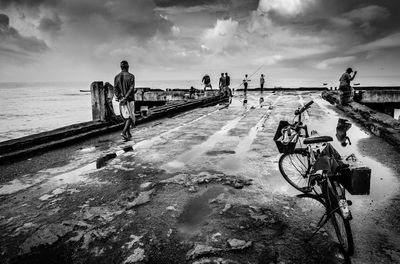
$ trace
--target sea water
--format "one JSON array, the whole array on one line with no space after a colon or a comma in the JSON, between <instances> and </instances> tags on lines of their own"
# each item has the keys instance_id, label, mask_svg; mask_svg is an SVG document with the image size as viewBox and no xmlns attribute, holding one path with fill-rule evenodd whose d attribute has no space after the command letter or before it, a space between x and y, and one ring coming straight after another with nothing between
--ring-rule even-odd
<instances>
[{"instance_id":1,"label":"sea water","mask_svg":"<svg viewBox=\"0 0 400 264\"><path fill-rule=\"evenodd\" d=\"M4 141L42 132L73 124L92 120L91 105L91 97L90 92L82 92L79 90L90 90L90 82L34 83L18 83L0 83L0 141ZM137 83L137 87L148 87L161 89L170 88L184 88L189 89L192 85L199 88L201 81L187 81L147 81ZM114 102L114 108L118 114L117 102Z\"/></svg>"}]
</instances>

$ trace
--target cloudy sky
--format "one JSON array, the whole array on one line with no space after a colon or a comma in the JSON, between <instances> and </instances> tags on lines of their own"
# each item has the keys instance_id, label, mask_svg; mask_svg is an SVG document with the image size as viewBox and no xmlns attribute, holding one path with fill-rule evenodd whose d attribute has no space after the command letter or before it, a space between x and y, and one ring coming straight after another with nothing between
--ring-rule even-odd
<instances>
[{"instance_id":1,"label":"cloudy sky","mask_svg":"<svg viewBox=\"0 0 400 264\"><path fill-rule=\"evenodd\" d=\"M358 82L364 85L400 85L400 0L195 0L0 0L0 81L88 81L99 80L110 81L118 71L120 59L127 59L138 80L200 79L205 72L217 77L220 72L228 71L235 78L240 78L245 73L251 74L263 65L257 75L264 72L271 84L318 84L322 82L337 83L337 79L347 66L351 66L359 71Z\"/></svg>"}]
</instances>

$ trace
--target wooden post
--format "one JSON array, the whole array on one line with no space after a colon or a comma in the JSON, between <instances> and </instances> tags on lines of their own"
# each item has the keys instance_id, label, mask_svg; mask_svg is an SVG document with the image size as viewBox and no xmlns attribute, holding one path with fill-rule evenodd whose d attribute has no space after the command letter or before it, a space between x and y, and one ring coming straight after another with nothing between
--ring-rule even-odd
<instances>
[{"instance_id":1,"label":"wooden post","mask_svg":"<svg viewBox=\"0 0 400 264\"><path fill-rule=\"evenodd\" d=\"M99 81L91 83L91 89L92 113L92 119L95 120L106 121L106 105L105 107L106 101L106 95L105 90L103 84L103 82Z\"/></svg>"}]
</instances>

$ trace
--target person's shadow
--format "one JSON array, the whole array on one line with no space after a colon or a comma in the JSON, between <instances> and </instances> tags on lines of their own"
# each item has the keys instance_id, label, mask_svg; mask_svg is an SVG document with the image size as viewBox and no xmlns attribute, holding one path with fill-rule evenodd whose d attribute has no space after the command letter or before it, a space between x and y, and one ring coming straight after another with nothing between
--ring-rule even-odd
<instances>
[{"instance_id":1,"label":"person's shadow","mask_svg":"<svg viewBox=\"0 0 400 264\"><path fill-rule=\"evenodd\" d=\"M336 129L336 137L343 147L346 147L348 143L350 146L351 144L350 138L347 136L347 132L351 127L353 125L347 122L349 120L339 118L338 121Z\"/></svg>"}]
</instances>

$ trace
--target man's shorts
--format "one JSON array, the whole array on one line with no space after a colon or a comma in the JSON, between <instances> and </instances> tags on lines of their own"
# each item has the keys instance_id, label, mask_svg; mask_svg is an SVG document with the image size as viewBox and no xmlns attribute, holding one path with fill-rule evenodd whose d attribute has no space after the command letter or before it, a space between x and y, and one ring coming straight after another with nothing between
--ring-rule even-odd
<instances>
[{"instance_id":1,"label":"man's shorts","mask_svg":"<svg viewBox=\"0 0 400 264\"><path fill-rule=\"evenodd\" d=\"M119 104L120 108L120 112L121 116L125 119L131 118L134 123L135 123L135 101L129 101L131 102L121 103Z\"/></svg>"}]
</instances>

